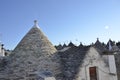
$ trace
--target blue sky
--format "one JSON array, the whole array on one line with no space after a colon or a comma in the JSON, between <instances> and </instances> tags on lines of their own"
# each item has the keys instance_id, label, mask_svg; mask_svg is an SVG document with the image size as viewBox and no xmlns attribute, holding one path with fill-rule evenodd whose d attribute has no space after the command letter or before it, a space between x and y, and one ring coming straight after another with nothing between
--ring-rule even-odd
<instances>
[{"instance_id":1,"label":"blue sky","mask_svg":"<svg viewBox=\"0 0 120 80\"><path fill-rule=\"evenodd\" d=\"M106 43L109 39L110 37L112 40L119 41L120 39L120 1L118 0L0 0L0 39L7 49L14 49L16 46L27 32L31 29L34 23L32 22L36 19L38 20L40 28L54 45L68 43L71 41L75 43L75 44L79 44L81 42L84 44L89 44L93 42L95 42L97 37L99 38L101 42L105 42Z\"/></svg>"}]
</instances>

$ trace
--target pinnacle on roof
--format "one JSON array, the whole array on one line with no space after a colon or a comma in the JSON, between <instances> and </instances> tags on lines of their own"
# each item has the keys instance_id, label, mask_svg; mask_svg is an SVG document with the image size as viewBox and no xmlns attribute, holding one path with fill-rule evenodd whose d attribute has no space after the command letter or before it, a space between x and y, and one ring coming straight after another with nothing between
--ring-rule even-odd
<instances>
[{"instance_id":1,"label":"pinnacle on roof","mask_svg":"<svg viewBox=\"0 0 120 80\"><path fill-rule=\"evenodd\" d=\"M99 40L99 38L97 38L97 40L94 45L95 48L100 52L102 52L106 50L106 48Z\"/></svg>"},{"instance_id":2,"label":"pinnacle on roof","mask_svg":"<svg viewBox=\"0 0 120 80\"><path fill-rule=\"evenodd\" d=\"M81 41L79 47L83 47L83 45Z\"/></svg>"},{"instance_id":3,"label":"pinnacle on roof","mask_svg":"<svg viewBox=\"0 0 120 80\"><path fill-rule=\"evenodd\" d=\"M110 39L108 40L110 41L108 41L106 46L109 51L109 47L110 45L113 46L115 45L115 42Z\"/></svg>"},{"instance_id":4,"label":"pinnacle on roof","mask_svg":"<svg viewBox=\"0 0 120 80\"><path fill-rule=\"evenodd\" d=\"M99 40L99 38L97 38L97 41L95 43L96 46L102 45L102 44Z\"/></svg>"},{"instance_id":5,"label":"pinnacle on roof","mask_svg":"<svg viewBox=\"0 0 120 80\"><path fill-rule=\"evenodd\" d=\"M70 43L67 45L71 47L75 46L70 40Z\"/></svg>"},{"instance_id":6,"label":"pinnacle on roof","mask_svg":"<svg viewBox=\"0 0 120 80\"><path fill-rule=\"evenodd\" d=\"M64 47L60 44L54 47L58 50L60 50Z\"/></svg>"},{"instance_id":7,"label":"pinnacle on roof","mask_svg":"<svg viewBox=\"0 0 120 80\"><path fill-rule=\"evenodd\" d=\"M32 27L38 27L39 29L38 21L36 20L34 20L34 26Z\"/></svg>"},{"instance_id":8,"label":"pinnacle on roof","mask_svg":"<svg viewBox=\"0 0 120 80\"><path fill-rule=\"evenodd\" d=\"M99 38L97 38L97 41L99 41Z\"/></svg>"},{"instance_id":9,"label":"pinnacle on roof","mask_svg":"<svg viewBox=\"0 0 120 80\"><path fill-rule=\"evenodd\" d=\"M113 50L112 49L111 42L109 40L109 51Z\"/></svg>"},{"instance_id":10,"label":"pinnacle on roof","mask_svg":"<svg viewBox=\"0 0 120 80\"><path fill-rule=\"evenodd\" d=\"M67 47L67 46L64 42L63 47Z\"/></svg>"},{"instance_id":11,"label":"pinnacle on roof","mask_svg":"<svg viewBox=\"0 0 120 80\"><path fill-rule=\"evenodd\" d=\"M100 43L99 38L97 38L97 42L96 40L95 44L101 44L101 41Z\"/></svg>"}]
</instances>

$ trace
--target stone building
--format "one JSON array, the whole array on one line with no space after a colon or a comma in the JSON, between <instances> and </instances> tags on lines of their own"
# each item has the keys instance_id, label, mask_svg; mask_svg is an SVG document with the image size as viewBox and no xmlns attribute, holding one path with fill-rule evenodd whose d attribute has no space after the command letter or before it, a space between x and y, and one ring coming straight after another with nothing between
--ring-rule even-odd
<instances>
[{"instance_id":1,"label":"stone building","mask_svg":"<svg viewBox=\"0 0 120 80\"><path fill-rule=\"evenodd\" d=\"M59 54L61 58L61 62L62 68L63 77L62 80L118 80L117 76L115 60L113 52L106 50L102 50L106 47L104 46L98 41L97 41L95 45L89 46L82 46L78 47L74 46L68 46L68 48L65 48L61 50L59 50ZM64 50L65 49L67 50Z\"/></svg>"},{"instance_id":2,"label":"stone building","mask_svg":"<svg viewBox=\"0 0 120 80\"><path fill-rule=\"evenodd\" d=\"M96 43L92 45L85 46L81 44L79 45L81 46L75 46L71 41L68 45L64 44L63 46L61 45L55 46L55 48L52 44L43 33L40 29L36 20L34 22L34 26L28 32L19 43L9 56L7 56L0 60L0 70L0 80L120 80L118 76L120 75L118 71L116 69L116 64L120 63L119 62L119 58L118 56L114 58L115 53L120 53L115 51L116 49L113 50L111 45L109 43L109 46L111 46L111 50L110 51L107 47L107 45L104 45L97 39ZM120 65L117 65L117 69L120 69Z\"/></svg>"},{"instance_id":3,"label":"stone building","mask_svg":"<svg viewBox=\"0 0 120 80\"><path fill-rule=\"evenodd\" d=\"M3 68L0 72L0 80L40 80L38 79L42 77L42 78L46 76L46 78L51 77L57 77L60 73L59 56L56 55L57 51L55 48L43 33L40 29L37 23L37 21L35 21L35 23L31 30L27 33L17 46L7 58L7 65L6 65L4 70Z\"/></svg>"}]
</instances>

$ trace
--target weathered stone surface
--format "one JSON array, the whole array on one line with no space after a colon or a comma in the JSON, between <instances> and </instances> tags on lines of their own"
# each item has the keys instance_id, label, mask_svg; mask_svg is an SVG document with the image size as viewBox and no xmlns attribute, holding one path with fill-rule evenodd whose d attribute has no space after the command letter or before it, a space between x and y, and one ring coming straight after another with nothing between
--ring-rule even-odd
<instances>
[{"instance_id":1,"label":"weathered stone surface","mask_svg":"<svg viewBox=\"0 0 120 80\"><path fill-rule=\"evenodd\" d=\"M120 52L116 53L118 54L115 54L116 65L117 69L118 80L120 80Z\"/></svg>"},{"instance_id":2,"label":"weathered stone surface","mask_svg":"<svg viewBox=\"0 0 120 80\"><path fill-rule=\"evenodd\" d=\"M22 80L26 80L25 79L28 75L26 74L32 73L44 71L50 71L53 75L55 78L60 72L59 66L60 68L59 61L59 56L56 55L57 50L56 50L52 44L42 32L39 28L37 24L35 22L35 24L32 28L25 36L20 42L14 50L9 57L10 57L9 64L8 62L6 70L0 72L0 77L8 77L9 79L16 80L20 80L22 76Z\"/></svg>"},{"instance_id":3,"label":"weathered stone surface","mask_svg":"<svg viewBox=\"0 0 120 80\"><path fill-rule=\"evenodd\" d=\"M88 49L89 49L89 46L83 47L80 48L80 47L71 46L69 49L63 52L59 52L59 54L61 58L62 71L61 78L62 76L62 80L74 80L79 70L78 70L82 63L82 61L84 58Z\"/></svg>"}]
</instances>

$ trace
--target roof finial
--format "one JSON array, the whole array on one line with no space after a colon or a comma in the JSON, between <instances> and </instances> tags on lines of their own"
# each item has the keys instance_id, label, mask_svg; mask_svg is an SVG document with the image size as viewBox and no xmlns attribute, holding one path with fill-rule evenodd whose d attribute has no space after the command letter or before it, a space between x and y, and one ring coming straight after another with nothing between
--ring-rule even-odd
<instances>
[{"instance_id":1,"label":"roof finial","mask_svg":"<svg viewBox=\"0 0 120 80\"><path fill-rule=\"evenodd\" d=\"M99 38L97 38L97 41L99 41Z\"/></svg>"},{"instance_id":2,"label":"roof finial","mask_svg":"<svg viewBox=\"0 0 120 80\"><path fill-rule=\"evenodd\" d=\"M37 20L34 20L34 24L36 25L37 24Z\"/></svg>"},{"instance_id":3,"label":"roof finial","mask_svg":"<svg viewBox=\"0 0 120 80\"><path fill-rule=\"evenodd\" d=\"M38 21L36 20L34 20L34 27L38 27Z\"/></svg>"},{"instance_id":4,"label":"roof finial","mask_svg":"<svg viewBox=\"0 0 120 80\"><path fill-rule=\"evenodd\" d=\"M109 51L113 50L112 49L111 42L109 40Z\"/></svg>"}]
</instances>

